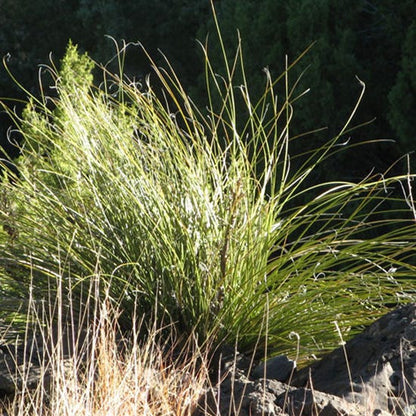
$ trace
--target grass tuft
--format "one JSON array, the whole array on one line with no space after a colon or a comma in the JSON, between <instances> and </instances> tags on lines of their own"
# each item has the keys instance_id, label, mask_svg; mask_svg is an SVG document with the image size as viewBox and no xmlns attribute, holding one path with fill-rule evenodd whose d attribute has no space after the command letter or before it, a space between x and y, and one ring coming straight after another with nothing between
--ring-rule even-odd
<instances>
[{"instance_id":1,"label":"grass tuft","mask_svg":"<svg viewBox=\"0 0 416 416\"><path fill-rule=\"evenodd\" d=\"M241 351L263 350L267 344L270 353L295 353L298 344L289 334L297 332L302 342L300 354L302 360L333 347L339 340L331 322L338 321L345 337L374 319L389 306L414 299L415 249L413 208L410 185L415 176L409 172L399 176L372 174L357 183L344 181L316 184L312 180L320 165L341 147L356 108L341 133L322 147L303 155L302 164L291 152L292 140L289 128L296 100L302 95L289 82L290 70L301 58L292 63L275 81L266 70L264 95L255 101L250 95L249 82L245 77L241 42L231 58L223 48L226 73L220 77L211 66L207 49L204 45L208 108L198 110L186 93L171 67L153 69L163 89L163 94L155 93L149 80L142 85L103 69L103 83L92 84L92 61L70 44L61 69L51 68L56 96L31 97L22 118L2 104L13 115L23 139L16 165L18 176L4 166L4 179L1 183L0 281L3 295L27 300L30 287L36 300L49 300L61 291L80 305L100 305L104 295L121 308L118 323L124 331L135 327L130 318L134 311L148 332L172 323L179 333L194 334L200 346L209 340L214 345L237 342ZM97 290L91 294L87 289L97 280ZM278 92L279 82L283 84L283 94Z\"/></svg>"}]
</instances>

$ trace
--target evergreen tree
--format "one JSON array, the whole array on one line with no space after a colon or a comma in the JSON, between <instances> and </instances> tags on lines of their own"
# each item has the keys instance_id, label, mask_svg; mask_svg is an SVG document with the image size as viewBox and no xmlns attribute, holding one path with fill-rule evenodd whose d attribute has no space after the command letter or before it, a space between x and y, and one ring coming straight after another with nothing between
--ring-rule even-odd
<instances>
[{"instance_id":1,"label":"evergreen tree","mask_svg":"<svg viewBox=\"0 0 416 416\"><path fill-rule=\"evenodd\" d=\"M414 46L416 43L416 24L412 23L407 31L406 38L403 44L402 52L401 67L397 75L396 81L390 92L389 97L390 106L389 113L389 120L400 138L400 141L404 149L411 150L415 148L416 142L416 134L414 126L414 120L416 120L416 57L414 51Z\"/></svg>"},{"instance_id":2,"label":"evergreen tree","mask_svg":"<svg viewBox=\"0 0 416 416\"><path fill-rule=\"evenodd\" d=\"M416 2L408 0L398 3L392 0L358 0L354 2L322 0L239 0L222 0L215 3L225 45L228 51L235 50L238 41L237 28L242 36L245 64L254 100L262 93L266 81L263 68L268 68L274 77L284 71L286 54L290 63L315 41L311 50L290 73L290 84L294 85L298 77L303 74L294 95L299 94L310 87L310 92L295 103L293 135L320 127L327 127L326 131L310 136L299 145L301 149L315 146L333 136L342 127L355 103L360 90L356 75L366 84L366 93L355 119L356 125L376 118L375 122L363 129L355 131L350 139L352 143L373 138L396 138L398 145L379 144L370 148L354 148L353 153L335 161L331 168L342 169L346 175L358 177L373 167L380 172L384 170L404 153L414 149L412 124L416 110L413 46L415 41ZM109 62L116 52L108 34L118 41L135 42L140 41L154 58L157 65L167 66L158 50L162 51L172 64L197 103L204 109L205 83L203 76L203 56L197 45L198 38L203 44L208 36L211 61L218 73L222 73L219 42L215 35L209 0L157 0L153 1L83 0L40 0L35 2L27 0L3 0L0 4L0 55L10 54L7 63L14 76L30 92L36 94L36 65L48 63L50 51L55 63L59 62L70 39L95 60L104 64ZM127 75L136 79L144 78L151 70L146 57L139 49L131 48L127 53L124 69ZM3 68L0 72L0 96L21 98L25 96ZM0 114L2 128L0 142L3 147L7 144L6 132L11 123ZM117 71L117 60L113 60L110 70ZM276 90L281 98L284 94L284 86Z\"/></svg>"}]
</instances>

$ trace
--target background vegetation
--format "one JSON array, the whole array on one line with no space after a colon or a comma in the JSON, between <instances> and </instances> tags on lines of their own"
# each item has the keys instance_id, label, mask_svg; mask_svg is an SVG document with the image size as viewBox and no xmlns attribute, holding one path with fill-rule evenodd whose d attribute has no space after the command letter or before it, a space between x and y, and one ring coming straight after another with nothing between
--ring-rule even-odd
<instances>
[{"instance_id":1,"label":"background vegetation","mask_svg":"<svg viewBox=\"0 0 416 416\"><path fill-rule=\"evenodd\" d=\"M276 75L283 71L285 53L292 60L313 42L317 41L311 52L293 74L293 78L308 68L300 84L299 90L310 88L312 92L298 102L293 128L298 133L327 126L325 131L308 138L312 148L327 141L342 125L359 92L359 87L355 81L355 74L367 84L367 90L356 120L357 124L377 118L370 126L354 133L350 140L355 142L376 138L397 139L397 145L387 143L358 148L332 159L332 164L316 172L325 180L332 171L347 179L356 179L372 170L383 171L404 153L414 150L415 78L413 47L416 32L414 20L416 5L412 0L397 2L390 0L358 0L353 2L322 0L304 0L282 1L220 0L215 2L226 45L235 47L236 29L240 30L245 51L246 71L252 85L252 94L263 94L263 68L267 67ZM159 1L76 0L64 1L40 0L35 3L28 0L2 0L0 7L0 51L2 55L11 54L8 63L13 74L31 92L37 94L37 65L47 62L50 51L57 62L62 57L69 37L98 62L106 62L113 57L113 45L105 35L110 35L117 39L142 42L154 57L158 48L165 53L196 101L204 105L205 90L202 53L196 46L196 38L204 42L207 35L215 37L208 0L167 0ZM150 70L145 57L136 49L127 55L125 71L141 80ZM0 73L0 97L25 97L3 69ZM5 115L1 115L1 144L6 142L6 131L11 124ZM219 55L213 52L212 58L220 66Z\"/></svg>"}]
</instances>

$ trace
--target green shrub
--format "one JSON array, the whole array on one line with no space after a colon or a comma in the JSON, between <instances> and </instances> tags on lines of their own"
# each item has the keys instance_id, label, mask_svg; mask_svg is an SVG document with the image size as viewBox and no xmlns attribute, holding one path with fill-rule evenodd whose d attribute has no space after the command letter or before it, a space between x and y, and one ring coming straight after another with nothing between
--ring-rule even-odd
<instances>
[{"instance_id":1,"label":"green shrub","mask_svg":"<svg viewBox=\"0 0 416 416\"><path fill-rule=\"evenodd\" d=\"M358 183L342 182L325 183L308 188L304 185L318 164L336 151L349 125L326 146L307 155L306 162L295 171L291 167L289 126L296 98L288 85L286 71L275 82L267 72L264 96L252 104L245 76L240 44L232 60L223 52L227 70L223 77L217 76L206 57L207 108L198 112L171 69L154 69L164 88L164 100L154 93L149 82L142 86L106 72L100 88L94 87L91 76L92 62L70 45L61 70L54 75L57 98L36 100L33 96L18 124L24 139L16 165L20 174L2 182L3 201L0 219L8 233L0 238L1 281L7 284L7 293L23 297L31 289L36 299L53 299L53 293L65 287L69 296L82 300L84 289L95 283L126 311L120 319L127 328L132 311L161 323L172 320L183 333L196 333L200 341L237 342L244 351L265 347L274 352L294 352L297 345L293 332L299 334L303 357L331 348L339 338L332 321L337 321L346 332L372 320L388 306L413 298L414 222L409 208L411 193L401 202L388 190L401 183L404 190L414 177L409 173L399 177L372 174ZM396 220L382 218L389 201L401 203ZM274 88L277 81L286 83L286 97L275 97ZM236 100L245 101L246 114L235 114ZM232 84L237 72L244 85Z\"/></svg>"}]
</instances>

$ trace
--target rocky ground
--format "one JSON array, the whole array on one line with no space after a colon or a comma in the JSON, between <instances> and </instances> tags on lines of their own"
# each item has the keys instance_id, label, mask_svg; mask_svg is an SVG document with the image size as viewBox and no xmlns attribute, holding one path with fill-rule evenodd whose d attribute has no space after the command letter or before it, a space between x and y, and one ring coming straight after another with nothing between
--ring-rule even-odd
<instances>
[{"instance_id":1,"label":"rocky ground","mask_svg":"<svg viewBox=\"0 0 416 416\"><path fill-rule=\"evenodd\" d=\"M283 356L277 357L257 366L250 372L250 359L232 351L225 351L221 360L221 373L226 374L225 378L206 394L201 403L202 408L216 411L222 415L257 416L316 416L386 416L390 415L405 416L416 416L416 304L410 304L391 312L377 321L363 332L319 361L299 371L295 367L295 363ZM197 416L202 416L205 410L199 412Z\"/></svg>"},{"instance_id":2,"label":"rocky ground","mask_svg":"<svg viewBox=\"0 0 416 416\"><path fill-rule=\"evenodd\" d=\"M416 304L409 304L391 312L380 319L360 334L322 359L303 369L297 370L294 362L283 356L252 366L250 358L240 354L231 348L223 348L218 358L221 381L213 379L213 387L207 390L200 402L201 408L193 416L204 416L208 412L218 415L261 416L371 416L416 416ZM0 395L12 395L22 382L19 378L19 369L25 361L31 365L29 384L34 386L38 383L40 375L39 361L37 357L27 355L28 349L21 344L15 349L0 343ZM0 331L5 329L0 326Z\"/></svg>"}]
</instances>

